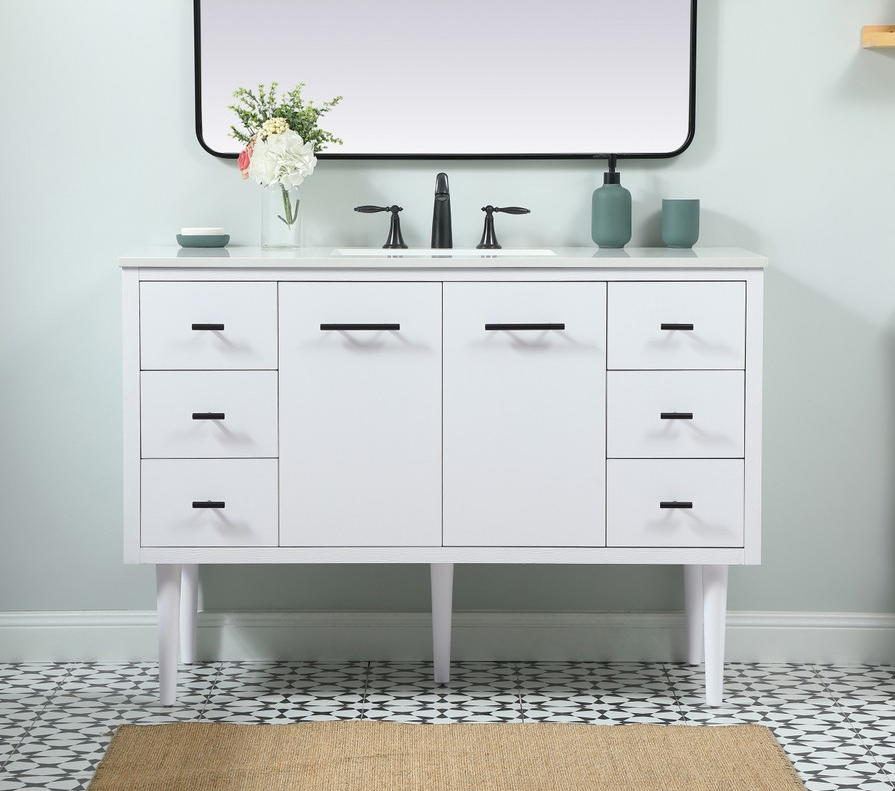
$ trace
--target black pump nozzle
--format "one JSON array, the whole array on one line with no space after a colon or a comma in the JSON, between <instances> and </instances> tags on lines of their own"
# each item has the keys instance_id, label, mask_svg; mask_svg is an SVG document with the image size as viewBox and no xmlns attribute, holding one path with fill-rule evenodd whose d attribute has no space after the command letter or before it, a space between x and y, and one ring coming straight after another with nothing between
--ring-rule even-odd
<instances>
[{"instance_id":1,"label":"black pump nozzle","mask_svg":"<svg viewBox=\"0 0 895 791\"><path fill-rule=\"evenodd\" d=\"M616 170L617 155L611 153L608 157L609 170L604 175L604 184L620 184L620 175Z\"/></svg>"}]
</instances>

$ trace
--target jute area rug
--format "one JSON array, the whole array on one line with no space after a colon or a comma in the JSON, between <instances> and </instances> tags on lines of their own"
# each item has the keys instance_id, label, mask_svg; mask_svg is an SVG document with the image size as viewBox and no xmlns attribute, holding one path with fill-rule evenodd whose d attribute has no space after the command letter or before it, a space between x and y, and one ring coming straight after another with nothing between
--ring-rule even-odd
<instances>
[{"instance_id":1,"label":"jute area rug","mask_svg":"<svg viewBox=\"0 0 895 791\"><path fill-rule=\"evenodd\" d=\"M120 727L88 788L92 791L337 791L694 791L804 791L804 786L769 729L754 725L733 726L526 724L411 724L364 721L330 721L280 725L189 723Z\"/></svg>"}]
</instances>

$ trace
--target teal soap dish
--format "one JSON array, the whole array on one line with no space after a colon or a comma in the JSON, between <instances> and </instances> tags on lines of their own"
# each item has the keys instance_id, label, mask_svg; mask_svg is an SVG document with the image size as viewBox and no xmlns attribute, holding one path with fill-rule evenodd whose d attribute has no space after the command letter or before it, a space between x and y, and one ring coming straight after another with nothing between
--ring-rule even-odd
<instances>
[{"instance_id":1,"label":"teal soap dish","mask_svg":"<svg viewBox=\"0 0 895 791\"><path fill-rule=\"evenodd\" d=\"M184 248L217 248L224 247L230 242L229 234L194 235L188 234L177 234L176 238L179 245Z\"/></svg>"}]
</instances>

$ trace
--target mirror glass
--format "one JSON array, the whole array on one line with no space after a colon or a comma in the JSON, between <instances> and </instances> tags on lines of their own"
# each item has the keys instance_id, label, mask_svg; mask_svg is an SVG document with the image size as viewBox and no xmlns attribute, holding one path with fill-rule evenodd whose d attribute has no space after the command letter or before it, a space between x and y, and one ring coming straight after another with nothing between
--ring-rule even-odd
<instances>
[{"instance_id":1,"label":"mirror glass","mask_svg":"<svg viewBox=\"0 0 895 791\"><path fill-rule=\"evenodd\" d=\"M696 0L409 0L376 3L365 0L332 0L313 4L299 0L195 0L197 134L204 148L217 156L235 156L242 146L228 134L237 117L230 109L234 89L278 82L282 92L304 82L303 96L319 105L340 94L344 100L321 119L321 126L345 141L322 152L323 158L578 158L614 153L623 156L656 157L675 155L687 147L694 132L695 36Z\"/></svg>"}]
</instances>

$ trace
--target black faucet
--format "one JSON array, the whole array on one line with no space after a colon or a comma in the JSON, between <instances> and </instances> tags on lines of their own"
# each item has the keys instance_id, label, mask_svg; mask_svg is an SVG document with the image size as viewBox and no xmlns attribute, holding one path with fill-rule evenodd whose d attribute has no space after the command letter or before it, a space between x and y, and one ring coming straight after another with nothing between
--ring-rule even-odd
<instances>
[{"instance_id":1,"label":"black faucet","mask_svg":"<svg viewBox=\"0 0 895 791\"><path fill-rule=\"evenodd\" d=\"M530 213L530 209L521 207L496 207L491 204L481 208L486 214L481 242L477 245L477 249L501 249L501 245L497 241L494 226L493 212L501 212L511 214L525 214Z\"/></svg>"},{"instance_id":2,"label":"black faucet","mask_svg":"<svg viewBox=\"0 0 895 791\"><path fill-rule=\"evenodd\" d=\"M446 173L438 173L436 179L432 230L431 249L443 249L452 248L452 232L450 198L448 178Z\"/></svg>"},{"instance_id":3,"label":"black faucet","mask_svg":"<svg viewBox=\"0 0 895 791\"><path fill-rule=\"evenodd\" d=\"M391 212L390 230L386 242L383 246L384 249L406 249L407 245L404 241L400 226L400 219L397 212L404 211L402 207L396 205L384 206L363 205L353 208L357 212L366 213Z\"/></svg>"}]
</instances>

